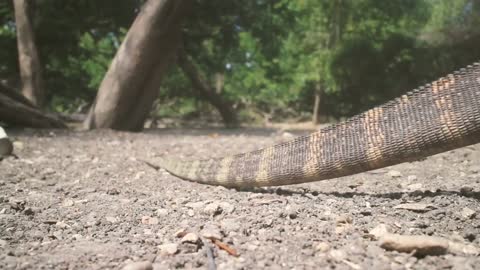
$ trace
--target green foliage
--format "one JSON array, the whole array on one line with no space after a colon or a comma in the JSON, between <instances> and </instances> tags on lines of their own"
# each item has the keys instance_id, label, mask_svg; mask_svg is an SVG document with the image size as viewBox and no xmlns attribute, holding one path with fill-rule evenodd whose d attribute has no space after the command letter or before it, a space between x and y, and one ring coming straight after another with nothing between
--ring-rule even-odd
<instances>
[{"instance_id":1,"label":"green foliage","mask_svg":"<svg viewBox=\"0 0 480 270\"><path fill-rule=\"evenodd\" d=\"M320 84L323 91L321 113L338 117L352 115L389 99L428 81L480 58L480 34L478 26L480 18L480 2L473 0L391 0L387 1L369 0L266 0L246 1L196 0L184 28L184 48L214 89L216 75L224 75L224 83L220 93L223 98L233 103L246 120L251 111L284 115L294 113L298 115L310 112L316 87ZM81 104L92 101L113 57L143 1L137 0L112 1L78 0L46 0L36 2L35 28L52 109L63 111L72 111ZM205 103L179 68L172 68L163 81L157 107L153 113L161 116L190 115L209 112L213 108ZM18 62L16 50L15 29L11 0L0 3L0 79L18 79Z\"/></svg>"},{"instance_id":2,"label":"green foliage","mask_svg":"<svg viewBox=\"0 0 480 270\"><path fill-rule=\"evenodd\" d=\"M5 1L0 3L0 48L2 48L0 51L0 79L10 79L15 76L18 71L18 59L15 29L13 16L12 9L12 5L11 1Z\"/></svg>"}]
</instances>

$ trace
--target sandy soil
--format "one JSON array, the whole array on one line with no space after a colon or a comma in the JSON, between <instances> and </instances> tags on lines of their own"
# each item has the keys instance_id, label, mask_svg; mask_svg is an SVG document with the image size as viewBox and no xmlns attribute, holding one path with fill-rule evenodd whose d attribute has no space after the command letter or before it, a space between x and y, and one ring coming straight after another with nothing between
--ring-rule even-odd
<instances>
[{"instance_id":1,"label":"sandy soil","mask_svg":"<svg viewBox=\"0 0 480 270\"><path fill-rule=\"evenodd\" d=\"M85 132L17 130L9 132L15 143L18 159L8 158L0 162L0 269L137 269L173 269L178 268L221 269L474 269L480 267L480 257L469 250L422 257L409 253L385 250L371 233L374 228L385 228L396 234L437 236L475 249L480 247L480 144L431 157L425 160L343 178L303 185L240 191L186 182L145 165L140 159L154 160L159 156L166 154L180 158L201 158L219 156L251 150L290 138L303 132L290 133L263 129L222 130L218 129L200 130L164 129L135 133L104 131ZM213 244L212 237L220 240Z\"/></svg>"}]
</instances>

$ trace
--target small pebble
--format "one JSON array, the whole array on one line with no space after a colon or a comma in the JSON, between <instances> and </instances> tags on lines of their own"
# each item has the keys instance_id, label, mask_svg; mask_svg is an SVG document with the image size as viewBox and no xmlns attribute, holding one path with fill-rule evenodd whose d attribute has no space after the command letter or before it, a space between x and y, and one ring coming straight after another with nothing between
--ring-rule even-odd
<instances>
[{"instance_id":1,"label":"small pebble","mask_svg":"<svg viewBox=\"0 0 480 270\"><path fill-rule=\"evenodd\" d=\"M389 230L386 224L380 224L374 228L373 229L369 231L369 234L373 236L377 239L381 238L383 235L388 234Z\"/></svg>"},{"instance_id":2,"label":"small pebble","mask_svg":"<svg viewBox=\"0 0 480 270\"><path fill-rule=\"evenodd\" d=\"M330 245L328 243L324 242L321 242L316 245L315 246L315 251L323 253L327 252L330 248Z\"/></svg>"},{"instance_id":3,"label":"small pebble","mask_svg":"<svg viewBox=\"0 0 480 270\"><path fill-rule=\"evenodd\" d=\"M107 221L113 224L118 222L118 219L116 217L108 216L106 218Z\"/></svg>"},{"instance_id":4,"label":"small pebble","mask_svg":"<svg viewBox=\"0 0 480 270\"><path fill-rule=\"evenodd\" d=\"M469 168L469 172L474 173L479 173L480 171L480 166L473 166Z\"/></svg>"},{"instance_id":5,"label":"small pebble","mask_svg":"<svg viewBox=\"0 0 480 270\"><path fill-rule=\"evenodd\" d=\"M460 193L463 195L468 195L472 193L474 189L472 187L468 186L465 186L460 188Z\"/></svg>"},{"instance_id":6,"label":"small pebble","mask_svg":"<svg viewBox=\"0 0 480 270\"><path fill-rule=\"evenodd\" d=\"M405 204L400 204L396 206L392 207L395 209L403 209L412 211L417 212L427 212L435 209L438 208L431 204L415 203L403 203Z\"/></svg>"},{"instance_id":7,"label":"small pebble","mask_svg":"<svg viewBox=\"0 0 480 270\"><path fill-rule=\"evenodd\" d=\"M335 249L334 249L329 252L330 257L338 261L340 261L345 260L347 256L345 252L341 250Z\"/></svg>"},{"instance_id":8,"label":"small pebble","mask_svg":"<svg viewBox=\"0 0 480 270\"><path fill-rule=\"evenodd\" d=\"M213 240L213 239L220 240L223 238L222 234L219 228L211 226L204 228L201 233L202 237Z\"/></svg>"},{"instance_id":9,"label":"small pebble","mask_svg":"<svg viewBox=\"0 0 480 270\"><path fill-rule=\"evenodd\" d=\"M141 222L143 223L141 224L151 225L155 225L159 223L159 222L158 218L147 216L143 216Z\"/></svg>"},{"instance_id":10,"label":"small pebble","mask_svg":"<svg viewBox=\"0 0 480 270\"><path fill-rule=\"evenodd\" d=\"M235 208L235 206L227 202L220 202L219 204L222 209L222 213L225 213L230 214L234 212Z\"/></svg>"},{"instance_id":11,"label":"small pebble","mask_svg":"<svg viewBox=\"0 0 480 270\"><path fill-rule=\"evenodd\" d=\"M4 248L8 246L8 242L6 240L0 239L0 247Z\"/></svg>"},{"instance_id":12,"label":"small pebble","mask_svg":"<svg viewBox=\"0 0 480 270\"><path fill-rule=\"evenodd\" d=\"M387 174L392 178L398 178L402 176L401 172L394 170L389 170Z\"/></svg>"},{"instance_id":13,"label":"small pebble","mask_svg":"<svg viewBox=\"0 0 480 270\"><path fill-rule=\"evenodd\" d=\"M35 213L33 209L29 207L28 207L23 210L23 214L28 215L34 215Z\"/></svg>"},{"instance_id":14,"label":"small pebble","mask_svg":"<svg viewBox=\"0 0 480 270\"><path fill-rule=\"evenodd\" d=\"M16 200L14 199L9 201L9 204L12 209L18 211L23 211L25 209L26 201L22 200Z\"/></svg>"},{"instance_id":15,"label":"small pebble","mask_svg":"<svg viewBox=\"0 0 480 270\"><path fill-rule=\"evenodd\" d=\"M380 246L385 249L390 250L394 250L400 252L410 253L412 252L416 255L420 256L433 255L439 255L444 254L448 251L449 244L447 240L442 238L430 236L416 235L410 235L384 234L380 242Z\"/></svg>"},{"instance_id":16,"label":"small pebble","mask_svg":"<svg viewBox=\"0 0 480 270\"><path fill-rule=\"evenodd\" d=\"M415 183L415 184L408 185L407 188L408 190L415 191L422 190L423 188L423 184L419 183Z\"/></svg>"},{"instance_id":17,"label":"small pebble","mask_svg":"<svg viewBox=\"0 0 480 270\"><path fill-rule=\"evenodd\" d=\"M204 208L205 204L204 202L189 202L191 203L187 203L185 206L189 208L195 209L199 209Z\"/></svg>"},{"instance_id":18,"label":"small pebble","mask_svg":"<svg viewBox=\"0 0 480 270\"><path fill-rule=\"evenodd\" d=\"M60 228L63 229L65 229L69 227L70 226L66 223L62 221L60 221L55 224L55 225Z\"/></svg>"},{"instance_id":19,"label":"small pebble","mask_svg":"<svg viewBox=\"0 0 480 270\"><path fill-rule=\"evenodd\" d=\"M178 238L184 237L187 233L187 230L184 228L182 228L175 232L174 236Z\"/></svg>"},{"instance_id":20,"label":"small pebble","mask_svg":"<svg viewBox=\"0 0 480 270\"><path fill-rule=\"evenodd\" d=\"M288 218L292 219L296 219L298 216L298 207L290 205L287 205L285 209L285 213Z\"/></svg>"},{"instance_id":21,"label":"small pebble","mask_svg":"<svg viewBox=\"0 0 480 270\"><path fill-rule=\"evenodd\" d=\"M220 225L222 229L226 232L237 232L241 230L241 225L239 220L235 218L226 218L222 220L221 219Z\"/></svg>"},{"instance_id":22,"label":"small pebble","mask_svg":"<svg viewBox=\"0 0 480 270\"><path fill-rule=\"evenodd\" d=\"M416 181L417 180L417 176L415 175L409 175L407 178L408 181Z\"/></svg>"},{"instance_id":23,"label":"small pebble","mask_svg":"<svg viewBox=\"0 0 480 270\"><path fill-rule=\"evenodd\" d=\"M162 217L167 216L169 213L168 209L160 208L161 209L157 209L155 213L156 213L157 216Z\"/></svg>"},{"instance_id":24,"label":"small pebble","mask_svg":"<svg viewBox=\"0 0 480 270\"><path fill-rule=\"evenodd\" d=\"M159 249L161 254L164 255L173 255L177 253L178 251L178 244L172 243L166 243L168 244L163 244L158 246Z\"/></svg>"},{"instance_id":25,"label":"small pebble","mask_svg":"<svg viewBox=\"0 0 480 270\"><path fill-rule=\"evenodd\" d=\"M153 267L151 262L149 261L144 261L140 262L136 262L130 263L123 267L122 269L125 270L153 270Z\"/></svg>"},{"instance_id":26,"label":"small pebble","mask_svg":"<svg viewBox=\"0 0 480 270\"><path fill-rule=\"evenodd\" d=\"M74 205L74 201L69 199L66 200L61 204L66 207L70 207Z\"/></svg>"},{"instance_id":27,"label":"small pebble","mask_svg":"<svg viewBox=\"0 0 480 270\"><path fill-rule=\"evenodd\" d=\"M211 216L214 216L222 213L222 209L219 204L214 202L207 205L204 209L204 213L205 213Z\"/></svg>"},{"instance_id":28,"label":"small pebble","mask_svg":"<svg viewBox=\"0 0 480 270\"><path fill-rule=\"evenodd\" d=\"M466 207L464 208L463 208L461 212L461 216L465 219L471 219L475 217L476 216L476 212L473 210L467 207Z\"/></svg>"},{"instance_id":29,"label":"small pebble","mask_svg":"<svg viewBox=\"0 0 480 270\"><path fill-rule=\"evenodd\" d=\"M199 238L197 234L193 233L187 233L186 235L182 237L181 242L184 243L191 243L195 244L199 242L200 239Z\"/></svg>"}]
</instances>

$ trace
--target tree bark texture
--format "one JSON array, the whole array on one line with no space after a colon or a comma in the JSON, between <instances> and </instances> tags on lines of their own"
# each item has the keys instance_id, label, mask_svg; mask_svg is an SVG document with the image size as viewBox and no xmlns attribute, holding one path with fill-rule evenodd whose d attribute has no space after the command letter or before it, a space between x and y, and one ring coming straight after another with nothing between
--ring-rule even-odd
<instances>
[{"instance_id":1,"label":"tree bark texture","mask_svg":"<svg viewBox=\"0 0 480 270\"><path fill-rule=\"evenodd\" d=\"M53 117L47 115L42 112L36 107L34 106L22 96L17 94L12 94L14 90L9 90L4 87L0 87L0 121L14 125L38 128L66 128L66 125L61 121Z\"/></svg>"},{"instance_id":2,"label":"tree bark texture","mask_svg":"<svg viewBox=\"0 0 480 270\"><path fill-rule=\"evenodd\" d=\"M151 0L146 2L132 25L111 64L101 84L95 101L91 108L87 118L84 123L84 127L88 129L99 128L110 128L119 130L134 131L142 130L145 121L158 94L162 78L166 71L173 63L181 34L181 24L191 5L191 0Z\"/></svg>"},{"instance_id":3,"label":"tree bark texture","mask_svg":"<svg viewBox=\"0 0 480 270\"><path fill-rule=\"evenodd\" d=\"M190 80L195 91L199 92L199 96L203 98L216 108L222 118L222 120L227 127L234 127L238 125L238 121L237 116L235 112L232 107L232 104L221 97L220 93L213 89L206 81L200 72L195 66L183 49L179 49L178 54L178 63L180 67L185 74Z\"/></svg>"},{"instance_id":4,"label":"tree bark texture","mask_svg":"<svg viewBox=\"0 0 480 270\"><path fill-rule=\"evenodd\" d=\"M43 106L45 99L45 92L42 74L42 69L35 41L32 19L32 0L13 0L14 4L18 52L19 56L19 64L22 87L21 93L35 105L40 107Z\"/></svg>"},{"instance_id":5,"label":"tree bark texture","mask_svg":"<svg viewBox=\"0 0 480 270\"><path fill-rule=\"evenodd\" d=\"M19 92L0 82L0 93L1 93L18 102L22 103L27 106L30 107L35 107L35 106L32 102Z\"/></svg>"},{"instance_id":6,"label":"tree bark texture","mask_svg":"<svg viewBox=\"0 0 480 270\"><path fill-rule=\"evenodd\" d=\"M314 125L316 125L320 123L320 107L321 103L322 91L321 82L317 82L315 89L315 97L314 101L313 112L312 121Z\"/></svg>"}]
</instances>

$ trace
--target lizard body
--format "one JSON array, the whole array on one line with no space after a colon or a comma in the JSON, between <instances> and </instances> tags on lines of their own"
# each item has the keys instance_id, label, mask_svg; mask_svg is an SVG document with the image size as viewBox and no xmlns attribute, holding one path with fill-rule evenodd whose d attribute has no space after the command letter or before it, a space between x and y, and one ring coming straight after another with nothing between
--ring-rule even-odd
<instances>
[{"instance_id":1,"label":"lizard body","mask_svg":"<svg viewBox=\"0 0 480 270\"><path fill-rule=\"evenodd\" d=\"M172 174L186 180L213 185L241 188L296 184L328 179L355 174L392 165L421 159L439 153L480 142L480 63L475 64L423 86L384 104L357 115L345 121L322 129L309 135L296 138L290 141L247 153L212 159L185 161L163 159L159 165Z\"/></svg>"}]
</instances>

